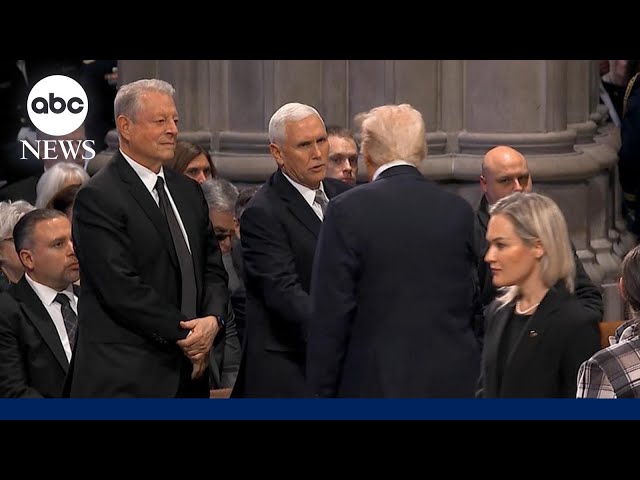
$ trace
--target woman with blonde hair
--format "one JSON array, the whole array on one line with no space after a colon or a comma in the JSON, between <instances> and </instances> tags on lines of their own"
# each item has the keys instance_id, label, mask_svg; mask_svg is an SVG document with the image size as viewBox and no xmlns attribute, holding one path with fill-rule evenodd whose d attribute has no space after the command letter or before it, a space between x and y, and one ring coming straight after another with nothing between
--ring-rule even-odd
<instances>
[{"instance_id":1,"label":"woman with blonde hair","mask_svg":"<svg viewBox=\"0 0 640 480\"><path fill-rule=\"evenodd\" d=\"M575 379L580 364L599 349L600 340L598 315L582 307L574 294L575 265L566 223L561 211L553 200L540 194L516 192L498 201L490 209L490 218L486 236L489 246L485 259L491 270L494 284L502 292L487 308L485 313L486 329L481 370L480 387L477 396L489 398L502 397L575 397L576 390Z\"/></svg>"}]
</instances>

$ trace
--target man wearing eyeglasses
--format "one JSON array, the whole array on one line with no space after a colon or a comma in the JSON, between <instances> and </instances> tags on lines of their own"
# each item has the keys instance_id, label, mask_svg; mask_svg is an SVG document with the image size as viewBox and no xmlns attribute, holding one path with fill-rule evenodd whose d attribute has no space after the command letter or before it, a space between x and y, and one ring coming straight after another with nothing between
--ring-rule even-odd
<instances>
[{"instance_id":1,"label":"man wearing eyeglasses","mask_svg":"<svg viewBox=\"0 0 640 480\"><path fill-rule=\"evenodd\" d=\"M498 146L488 151L483 158L480 179L480 185L483 195L476 212L475 230L476 252L478 256L478 278L480 294L480 302L483 310L495 297L497 292L492 282L491 272L484 258L488 245L485 237L489 218L489 207L502 198L514 192L532 192L533 183L526 158L519 151L507 146ZM575 294L582 303L584 307L596 312L602 317L603 311L603 305L601 293L588 276L575 252L575 248L572 244L576 266L576 280ZM476 333L481 341L484 331L484 321L482 316L480 312L476 316Z\"/></svg>"}]
</instances>

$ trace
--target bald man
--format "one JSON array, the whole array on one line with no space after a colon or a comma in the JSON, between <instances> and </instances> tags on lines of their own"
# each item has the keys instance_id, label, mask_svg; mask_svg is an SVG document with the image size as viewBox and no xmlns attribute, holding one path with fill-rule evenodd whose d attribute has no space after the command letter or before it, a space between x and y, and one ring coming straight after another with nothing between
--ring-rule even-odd
<instances>
[{"instance_id":1,"label":"bald man","mask_svg":"<svg viewBox=\"0 0 640 480\"><path fill-rule=\"evenodd\" d=\"M526 158L519 151L507 146L497 146L487 152L483 158L480 179L480 186L484 194L477 209L475 226L476 244L478 259L478 278L482 308L486 307L496 297L496 290L492 282L491 273L484 259L488 244L485 239L489 217L489 207L500 199L514 192L531 192L533 185ZM575 248L572 244L576 266L575 294L585 308L596 312L601 318L603 314L603 303L600 291L592 282L575 253ZM481 314L477 314L476 332L481 339L484 332L484 321Z\"/></svg>"}]
</instances>

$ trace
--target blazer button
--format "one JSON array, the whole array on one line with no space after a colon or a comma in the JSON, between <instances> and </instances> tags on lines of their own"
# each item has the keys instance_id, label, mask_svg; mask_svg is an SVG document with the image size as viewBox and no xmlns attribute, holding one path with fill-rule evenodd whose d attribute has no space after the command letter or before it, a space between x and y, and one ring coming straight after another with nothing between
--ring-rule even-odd
<instances>
[{"instance_id":1,"label":"blazer button","mask_svg":"<svg viewBox=\"0 0 640 480\"><path fill-rule=\"evenodd\" d=\"M532 338L536 337L538 336L538 332L535 330L530 330L528 334L529 337Z\"/></svg>"}]
</instances>

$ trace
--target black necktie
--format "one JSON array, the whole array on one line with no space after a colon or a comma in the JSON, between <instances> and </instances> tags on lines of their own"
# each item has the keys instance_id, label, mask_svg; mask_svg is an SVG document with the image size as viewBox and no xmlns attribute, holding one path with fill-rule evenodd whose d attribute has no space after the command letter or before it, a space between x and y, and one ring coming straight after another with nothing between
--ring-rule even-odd
<instances>
[{"instance_id":1,"label":"black necktie","mask_svg":"<svg viewBox=\"0 0 640 480\"><path fill-rule=\"evenodd\" d=\"M158 177L155 188L159 196L159 207L167 221L173 241L180 267L182 285L181 286L181 311L190 319L196 318L196 286L194 272L193 261L180 227L170 203L164 187L164 181L162 177Z\"/></svg>"},{"instance_id":2,"label":"black necktie","mask_svg":"<svg viewBox=\"0 0 640 480\"><path fill-rule=\"evenodd\" d=\"M328 200L326 196L322 190L318 189L319 190L316 190L314 202L319 204L321 208L324 217L328 203Z\"/></svg>"},{"instance_id":3,"label":"black necktie","mask_svg":"<svg viewBox=\"0 0 640 480\"><path fill-rule=\"evenodd\" d=\"M61 310L71 349L73 350L75 340L77 325L77 315L73 310L70 304L70 300L68 296L62 293L58 293L55 298L55 301L61 305Z\"/></svg>"}]
</instances>

